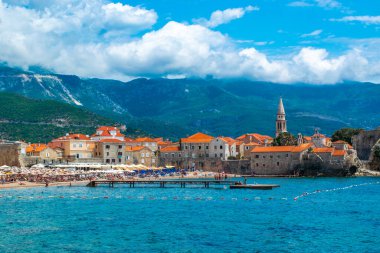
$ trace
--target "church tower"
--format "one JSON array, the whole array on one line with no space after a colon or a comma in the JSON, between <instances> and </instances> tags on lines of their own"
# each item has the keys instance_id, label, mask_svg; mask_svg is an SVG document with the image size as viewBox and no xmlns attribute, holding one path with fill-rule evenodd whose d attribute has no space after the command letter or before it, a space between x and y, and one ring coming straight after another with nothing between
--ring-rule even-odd
<instances>
[{"instance_id":1,"label":"church tower","mask_svg":"<svg viewBox=\"0 0 380 253\"><path fill-rule=\"evenodd\" d=\"M278 107L276 123L276 137L281 133L285 133L287 132L287 128L286 121L285 112L282 100L282 98L280 98Z\"/></svg>"}]
</instances>

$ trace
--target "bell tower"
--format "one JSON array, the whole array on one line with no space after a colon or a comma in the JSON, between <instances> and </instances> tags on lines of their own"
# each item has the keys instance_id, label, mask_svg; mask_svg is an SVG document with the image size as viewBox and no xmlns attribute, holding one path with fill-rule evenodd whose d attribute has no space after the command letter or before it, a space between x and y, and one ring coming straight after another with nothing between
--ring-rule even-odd
<instances>
[{"instance_id":1,"label":"bell tower","mask_svg":"<svg viewBox=\"0 0 380 253\"><path fill-rule=\"evenodd\" d=\"M278 108L276 122L276 136L277 138L280 133L285 133L287 132L286 117L284 108L282 100L281 96L279 101Z\"/></svg>"}]
</instances>

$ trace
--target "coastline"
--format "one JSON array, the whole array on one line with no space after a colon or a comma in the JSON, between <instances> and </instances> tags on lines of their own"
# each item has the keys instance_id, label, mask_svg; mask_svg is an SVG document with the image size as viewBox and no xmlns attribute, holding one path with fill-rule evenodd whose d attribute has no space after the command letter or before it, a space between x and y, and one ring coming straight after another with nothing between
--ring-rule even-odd
<instances>
[{"instance_id":1,"label":"coastline","mask_svg":"<svg viewBox=\"0 0 380 253\"><path fill-rule=\"evenodd\" d=\"M23 181L21 182L17 182L0 184L0 190L5 189L10 189L29 188L42 187L46 187L45 183L39 183ZM71 186L86 186L89 182L90 184L90 180L84 180L82 181L78 181L56 182L50 182L48 186L49 187L65 186L69 187L71 183ZM184 177L178 176L176 176L164 178L160 178L161 180L184 179L182 180L191 179L212 179L212 177L208 176L190 175L188 175ZM158 179L148 177L150 178L133 178L132 180L138 181L141 180L156 180ZM234 178L239 178L242 176L233 174L227 174L227 175L229 179Z\"/></svg>"},{"instance_id":2,"label":"coastline","mask_svg":"<svg viewBox=\"0 0 380 253\"><path fill-rule=\"evenodd\" d=\"M26 188L45 187L47 186L43 183L26 182L22 182L22 184L19 183L21 182L16 182L14 183L10 183L0 184L0 190L5 189L11 189ZM66 186L70 186L70 182L72 186L83 186L87 185L90 181L86 180L87 181L77 181L59 182L55 182L49 183L49 187Z\"/></svg>"}]
</instances>

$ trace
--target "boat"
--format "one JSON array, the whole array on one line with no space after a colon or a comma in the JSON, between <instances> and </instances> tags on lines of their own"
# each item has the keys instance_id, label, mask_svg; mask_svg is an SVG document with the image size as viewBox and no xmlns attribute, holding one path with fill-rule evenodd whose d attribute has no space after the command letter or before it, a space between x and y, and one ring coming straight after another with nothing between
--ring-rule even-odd
<instances>
[{"instance_id":1,"label":"boat","mask_svg":"<svg viewBox=\"0 0 380 253\"><path fill-rule=\"evenodd\" d=\"M247 189L264 190L270 190L274 188L280 187L280 185L272 184L244 184L240 182L236 182L235 184L231 184L230 187L230 189Z\"/></svg>"}]
</instances>

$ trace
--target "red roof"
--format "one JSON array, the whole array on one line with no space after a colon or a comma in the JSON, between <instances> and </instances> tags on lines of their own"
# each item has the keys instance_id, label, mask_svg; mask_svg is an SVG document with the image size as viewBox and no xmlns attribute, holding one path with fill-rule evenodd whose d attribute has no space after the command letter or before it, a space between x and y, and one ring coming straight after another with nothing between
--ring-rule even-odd
<instances>
[{"instance_id":1,"label":"red roof","mask_svg":"<svg viewBox=\"0 0 380 253\"><path fill-rule=\"evenodd\" d=\"M345 156L346 155L346 151L344 150L334 150L333 154L331 155L336 156Z\"/></svg>"},{"instance_id":2,"label":"red roof","mask_svg":"<svg viewBox=\"0 0 380 253\"><path fill-rule=\"evenodd\" d=\"M342 140L338 140L338 141L333 142L333 144L348 144L348 143Z\"/></svg>"},{"instance_id":3,"label":"red roof","mask_svg":"<svg viewBox=\"0 0 380 253\"><path fill-rule=\"evenodd\" d=\"M137 146L131 147L133 146L127 146L126 149L126 151L137 152L135 151L140 151L144 149L146 149L150 150L150 149L144 146Z\"/></svg>"},{"instance_id":4,"label":"red roof","mask_svg":"<svg viewBox=\"0 0 380 253\"><path fill-rule=\"evenodd\" d=\"M249 134L245 134L235 139L239 140L243 140L248 137L253 137L256 141L260 143L260 144L265 142L265 140L269 141L269 142L273 141L273 138L267 135L263 135L256 133L251 133Z\"/></svg>"},{"instance_id":5,"label":"red roof","mask_svg":"<svg viewBox=\"0 0 380 253\"><path fill-rule=\"evenodd\" d=\"M180 147L178 146L168 146L163 148L162 147L161 152L178 152L180 151Z\"/></svg>"},{"instance_id":6,"label":"red roof","mask_svg":"<svg viewBox=\"0 0 380 253\"><path fill-rule=\"evenodd\" d=\"M137 138L136 137L135 142L157 142L157 140L147 137L139 137L141 138Z\"/></svg>"},{"instance_id":7,"label":"red roof","mask_svg":"<svg viewBox=\"0 0 380 253\"><path fill-rule=\"evenodd\" d=\"M52 141L72 140L92 140L89 137L83 134L68 134L70 135L63 136L58 138Z\"/></svg>"},{"instance_id":8,"label":"red roof","mask_svg":"<svg viewBox=\"0 0 380 253\"><path fill-rule=\"evenodd\" d=\"M26 147L26 151L27 153L34 152L40 152L47 148L48 146L45 144L40 143L36 143L34 144L30 144L30 145Z\"/></svg>"},{"instance_id":9,"label":"red roof","mask_svg":"<svg viewBox=\"0 0 380 253\"><path fill-rule=\"evenodd\" d=\"M111 126L102 126L96 129L97 132L100 131L103 133L99 134L96 133L91 136L93 137L98 136L111 136L124 137L124 135L120 133L120 131L117 127ZM114 131L116 132L115 135L113 135L109 132Z\"/></svg>"},{"instance_id":10,"label":"red roof","mask_svg":"<svg viewBox=\"0 0 380 253\"><path fill-rule=\"evenodd\" d=\"M260 146L254 147L254 149L250 152L255 153L270 153L287 152L298 153L306 150L312 146L309 144L303 144L299 146L274 146L264 147Z\"/></svg>"},{"instance_id":11,"label":"red roof","mask_svg":"<svg viewBox=\"0 0 380 253\"><path fill-rule=\"evenodd\" d=\"M103 139L98 142L107 143L121 143L122 141L118 139Z\"/></svg>"},{"instance_id":12,"label":"red roof","mask_svg":"<svg viewBox=\"0 0 380 253\"><path fill-rule=\"evenodd\" d=\"M335 148L325 147L327 148L314 148L313 151L315 153L330 153L334 152Z\"/></svg>"},{"instance_id":13,"label":"red roof","mask_svg":"<svg viewBox=\"0 0 380 253\"><path fill-rule=\"evenodd\" d=\"M191 136L186 138L182 138L181 141L183 143L207 143L211 141L214 137L201 133L197 133Z\"/></svg>"}]
</instances>

